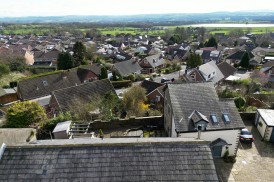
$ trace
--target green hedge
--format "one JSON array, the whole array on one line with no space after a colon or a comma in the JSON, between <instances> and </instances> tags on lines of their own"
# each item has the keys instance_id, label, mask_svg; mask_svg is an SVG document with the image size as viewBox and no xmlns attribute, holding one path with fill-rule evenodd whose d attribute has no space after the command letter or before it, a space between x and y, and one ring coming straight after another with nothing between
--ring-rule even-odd
<instances>
[{"instance_id":1,"label":"green hedge","mask_svg":"<svg viewBox=\"0 0 274 182\"><path fill-rule=\"evenodd\" d=\"M121 81L113 81L111 82L114 88L118 89L119 88L130 87L132 85L132 81L130 80L125 80Z\"/></svg>"}]
</instances>

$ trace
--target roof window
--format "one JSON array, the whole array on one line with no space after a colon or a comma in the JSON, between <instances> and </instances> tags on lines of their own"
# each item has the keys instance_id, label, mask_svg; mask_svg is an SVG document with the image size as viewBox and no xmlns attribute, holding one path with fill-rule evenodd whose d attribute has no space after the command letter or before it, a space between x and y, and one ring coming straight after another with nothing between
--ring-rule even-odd
<instances>
[{"instance_id":1,"label":"roof window","mask_svg":"<svg viewBox=\"0 0 274 182\"><path fill-rule=\"evenodd\" d=\"M223 118L225 123L230 123L231 121L229 115L227 113L223 113Z\"/></svg>"},{"instance_id":2,"label":"roof window","mask_svg":"<svg viewBox=\"0 0 274 182\"><path fill-rule=\"evenodd\" d=\"M43 81L43 85L46 86L48 86L48 82L47 81Z\"/></svg>"},{"instance_id":3,"label":"roof window","mask_svg":"<svg viewBox=\"0 0 274 182\"><path fill-rule=\"evenodd\" d=\"M216 115L217 114L211 114L211 119L213 123L214 124L218 124L218 119Z\"/></svg>"}]
</instances>

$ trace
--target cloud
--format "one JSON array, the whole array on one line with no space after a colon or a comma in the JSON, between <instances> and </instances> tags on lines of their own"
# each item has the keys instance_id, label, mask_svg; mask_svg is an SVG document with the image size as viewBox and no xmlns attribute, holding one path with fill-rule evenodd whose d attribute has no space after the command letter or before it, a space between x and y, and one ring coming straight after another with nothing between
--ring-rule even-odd
<instances>
[{"instance_id":1,"label":"cloud","mask_svg":"<svg viewBox=\"0 0 274 182\"><path fill-rule=\"evenodd\" d=\"M233 11L246 10L269 9L272 0L229 0L231 1L223 0L197 0L193 1L187 0L8 0L0 0L1 7L0 8L0 16L48 16L71 15L118 15L141 14L170 13L197 13L221 11Z\"/></svg>"}]
</instances>

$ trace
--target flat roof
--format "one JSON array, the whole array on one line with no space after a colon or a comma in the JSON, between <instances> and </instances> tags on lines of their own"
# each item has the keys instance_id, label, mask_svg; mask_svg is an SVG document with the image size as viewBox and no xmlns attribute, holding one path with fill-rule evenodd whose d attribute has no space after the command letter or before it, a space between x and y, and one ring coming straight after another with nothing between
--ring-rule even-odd
<instances>
[{"instance_id":1,"label":"flat roof","mask_svg":"<svg viewBox=\"0 0 274 182\"><path fill-rule=\"evenodd\" d=\"M261 116L264 120L268 126L274 126L274 110L270 109L257 109Z\"/></svg>"}]
</instances>

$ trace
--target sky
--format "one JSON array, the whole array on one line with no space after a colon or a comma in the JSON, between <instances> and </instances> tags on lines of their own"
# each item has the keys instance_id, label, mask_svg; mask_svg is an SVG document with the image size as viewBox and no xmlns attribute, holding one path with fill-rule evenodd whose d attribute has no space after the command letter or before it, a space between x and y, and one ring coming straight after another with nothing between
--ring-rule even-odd
<instances>
[{"instance_id":1,"label":"sky","mask_svg":"<svg viewBox=\"0 0 274 182\"><path fill-rule=\"evenodd\" d=\"M211 12L228 11L232 12L237 11L260 10L274 10L274 4L273 0L0 0L0 17L9 17L32 16L52 16L75 15L125 15L148 14L180 13L204 13Z\"/></svg>"}]
</instances>

